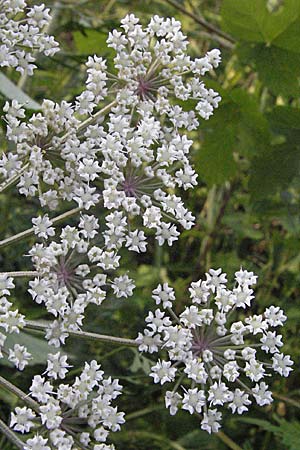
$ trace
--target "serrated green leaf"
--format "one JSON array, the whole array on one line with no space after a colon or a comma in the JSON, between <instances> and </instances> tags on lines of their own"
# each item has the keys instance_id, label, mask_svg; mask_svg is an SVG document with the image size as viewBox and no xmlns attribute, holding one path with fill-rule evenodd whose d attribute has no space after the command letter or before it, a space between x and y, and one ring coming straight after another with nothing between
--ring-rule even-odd
<instances>
[{"instance_id":1,"label":"serrated green leaf","mask_svg":"<svg viewBox=\"0 0 300 450\"><path fill-rule=\"evenodd\" d=\"M276 95L281 94L293 97L298 96L299 90L300 59L298 54L281 49L274 46L267 47L262 45L256 47L253 55L255 66L259 75L260 80Z\"/></svg>"},{"instance_id":2,"label":"serrated green leaf","mask_svg":"<svg viewBox=\"0 0 300 450\"><path fill-rule=\"evenodd\" d=\"M30 97L17 86L2 73L0 73L0 91L4 97L11 100L16 99L19 103L24 104L25 109L40 110L41 106L34 100Z\"/></svg>"},{"instance_id":3,"label":"serrated green leaf","mask_svg":"<svg viewBox=\"0 0 300 450\"><path fill-rule=\"evenodd\" d=\"M214 184L221 184L230 179L236 174L237 169L237 165L233 157L233 153L237 153L244 156L252 157L269 143L269 131L268 122L260 112L257 102L246 92L240 89L235 89L230 91L226 91L223 102L217 112L209 121L205 122L202 126L204 133L204 142L196 158L196 167L199 174L207 183L210 187Z\"/></svg>"},{"instance_id":4,"label":"serrated green leaf","mask_svg":"<svg viewBox=\"0 0 300 450\"><path fill-rule=\"evenodd\" d=\"M250 176L249 187L253 198L256 199L263 198L278 191L280 189L282 189L288 185L295 176L299 174L300 166L300 150L296 147L285 144L282 144L269 149L262 154L253 159L250 172Z\"/></svg>"},{"instance_id":5,"label":"serrated green leaf","mask_svg":"<svg viewBox=\"0 0 300 450\"><path fill-rule=\"evenodd\" d=\"M265 42L266 39L264 26L265 4L265 0L242 0L238 1L234 0L224 0L222 4L221 14L223 29L236 38L252 42Z\"/></svg>"}]
</instances>

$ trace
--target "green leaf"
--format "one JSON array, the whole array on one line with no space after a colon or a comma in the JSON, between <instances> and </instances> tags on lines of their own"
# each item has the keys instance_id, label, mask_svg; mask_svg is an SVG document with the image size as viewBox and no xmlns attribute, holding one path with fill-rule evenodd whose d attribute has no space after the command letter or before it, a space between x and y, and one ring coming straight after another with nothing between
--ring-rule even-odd
<instances>
[{"instance_id":1,"label":"green leaf","mask_svg":"<svg viewBox=\"0 0 300 450\"><path fill-rule=\"evenodd\" d=\"M107 34L93 29L86 29L82 32L78 31L73 32L73 36L78 53L90 55L94 53L99 54L107 53L113 51L107 48L106 40L107 38Z\"/></svg>"},{"instance_id":2,"label":"green leaf","mask_svg":"<svg viewBox=\"0 0 300 450\"><path fill-rule=\"evenodd\" d=\"M223 0L221 12L223 28L232 35L237 38L249 42L263 43L264 42L270 45L272 43L279 47L290 50L299 51L300 35L299 36L300 2L297 0L285 0L282 7L276 12L272 12L267 9L267 0Z\"/></svg>"},{"instance_id":3,"label":"green leaf","mask_svg":"<svg viewBox=\"0 0 300 450\"><path fill-rule=\"evenodd\" d=\"M297 422L288 422L283 419L279 421L279 426L272 425L269 421L252 418L237 418L236 420L247 423L259 426L259 427L271 432L278 436L281 440L287 450L299 450L300 434L300 424Z\"/></svg>"},{"instance_id":4,"label":"green leaf","mask_svg":"<svg viewBox=\"0 0 300 450\"><path fill-rule=\"evenodd\" d=\"M295 53L284 50L273 46L267 47L263 45L259 45L255 47L253 54L253 60L260 79L275 95L281 94L293 97L296 97L299 89L300 57Z\"/></svg>"},{"instance_id":5,"label":"green leaf","mask_svg":"<svg viewBox=\"0 0 300 450\"><path fill-rule=\"evenodd\" d=\"M216 184L222 184L227 180L231 179L235 175L237 167L233 157L233 149L235 140L234 133L234 126L224 126L224 128L219 128L208 134L197 158L197 163L196 167L200 177L204 179L209 186Z\"/></svg>"},{"instance_id":6,"label":"green leaf","mask_svg":"<svg viewBox=\"0 0 300 450\"><path fill-rule=\"evenodd\" d=\"M19 103L24 104L24 108L35 110L40 110L41 106L37 102L32 99L17 86L2 73L0 71L0 91L4 97L11 100L16 99Z\"/></svg>"},{"instance_id":7,"label":"green leaf","mask_svg":"<svg viewBox=\"0 0 300 450\"><path fill-rule=\"evenodd\" d=\"M238 167L232 154L237 153L244 156L253 157L256 153L267 145L269 141L269 129L268 122L260 112L257 102L246 92L240 89L236 89L223 92L223 100L220 107L213 117L208 121L202 124L204 135L204 142L196 158L196 168L201 178L205 180L209 186L216 184L221 184L235 176Z\"/></svg>"},{"instance_id":8,"label":"green leaf","mask_svg":"<svg viewBox=\"0 0 300 450\"><path fill-rule=\"evenodd\" d=\"M253 66L254 70L257 71L260 79L270 90L275 95L281 94L287 96L296 97L299 89L300 61L300 56L296 53L281 49L275 46L267 46L263 44L252 45L244 43L237 46L237 53L241 63L243 64Z\"/></svg>"},{"instance_id":9,"label":"green leaf","mask_svg":"<svg viewBox=\"0 0 300 450\"><path fill-rule=\"evenodd\" d=\"M292 179L299 174L300 166L300 151L297 147L285 144L281 145L278 145L268 149L262 154L253 159L250 172L249 186L253 198L258 199L268 196L289 185Z\"/></svg>"},{"instance_id":10,"label":"green leaf","mask_svg":"<svg viewBox=\"0 0 300 450\"><path fill-rule=\"evenodd\" d=\"M238 39L245 40L251 42L265 42L266 38L264 25L265 7L265 0L238 0L240 1L232 0L224 0L222 4L221 13L223 29Z\"/></svg>"},{"instance_id":11,"label":"green leaf","mask_svg":"<svg viewBox=\"0 0 300 450\"><path fill-rule=\"evenodd\" d=\"M33 359L29 361L29 365L40 364L45 364L47 361L47 355L52 352L54 353L58 352L56 348L48 345L46 341L42 338L37 337L21 331L19 334L14 333L7 336L4 347L7 351L10 347L11 349L16 344L24 345L31 354ZM12 364L5 360L2 360L3 364L8 365Z\"/></svg>"},{"instance_id":12,"label":"green leaf","mask_svg":"<svg viewBox=\"0 0 300 450\"><path fill-rule=\"evenodd\" d=\"M288 106L278 106L273 108L271 112L267 113L266 115L271 127L275 133L282 134L286 136L286 138L295 144L296 143L300 144L300 109Z\"/></svg>"}]
</instances>

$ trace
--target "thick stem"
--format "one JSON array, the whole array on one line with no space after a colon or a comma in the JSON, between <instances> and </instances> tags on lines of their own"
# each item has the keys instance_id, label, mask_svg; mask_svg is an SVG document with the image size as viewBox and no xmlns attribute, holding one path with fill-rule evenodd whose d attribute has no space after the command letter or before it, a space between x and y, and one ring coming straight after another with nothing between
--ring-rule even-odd
<instances>
[{"instance_id":1,"label":"thick stem","mask_svg":"<svg viewBox=\"0 0 300 450\"><path fill-rule=\"evenodd\" d=\"M0 377L0 385L18 397L25 403L29 406L34 410L39 413L39 404L25 393L17 387L1 376Z\"/></svg>"},{"instance_id":2,"label":"thick stem","mask_svg":"<svg viewBox=\"0 0 300 450\"><path fill-rule=\"evenodd\" d=\"M34 229L33 227L31 228L26 230L15 235L0 241L0 248L4 247L11 244L28 237L34 234ZM77 207L58 216L52 219L52 223L54 224L74 215L80 212L81 208Z\"/></svg>"},{"instance_id":3,"label":"thick stem","mask_svg":"<svg viewBox=\"0 0 300 450\"><path fill-rule=\"evenodd\" d=\"M8 426L0 419L0 432L2 432L17 448L23 450L24 448L24 444Z\"/></svg>"},{"instance_id":4,"label":"thick stem","mask_svg":"<svg viewBox=\"0 0 300 450\"><path fill-rule=\"evenodd\" d=\"M81 337L79 338L94 340L106 342L114 344L134 347L138 347L139 345L135 340L131 339L123 338L112 336L99 334L90 332L80 331L66 331L70 336ZM42 324L38 322L32 321L26 321L26 326L28 329L45 331L49 327L45 324Z\"/></svg>"}]
</instances>

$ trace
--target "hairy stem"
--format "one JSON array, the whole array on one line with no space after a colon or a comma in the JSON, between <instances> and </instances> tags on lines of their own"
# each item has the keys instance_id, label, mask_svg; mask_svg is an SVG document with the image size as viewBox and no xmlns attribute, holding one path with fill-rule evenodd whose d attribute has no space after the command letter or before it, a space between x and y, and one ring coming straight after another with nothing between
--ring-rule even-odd
<instances>
[{"instance_id":1,"label":"hairy stem","mask_svg":"<svg viewBox=\"0 0 300 450\"><path fill-rule=\"evenodd\" d=\"M15 235L0 241L0 248L4 247L11 244L28 237L34 234L34 229L33 227L26 230ZM61 221L78 213L81 209L82 208L77 207L58 216L52 219L51 219L53 224Z\"/></svg>"},{"instance_id":2,"label":"hairy stem","mask_svg":"<svg viewBox=\"0 0 300 450\"><path fill-rule=\"evenodd\" d=\"M24 442L20 440L12 430L0 419L0 432L2 432L17 448L23 450L24 448Z\"/></svg>"},{"instance_id":3,"label":"hairy stem","mask_svg":"<svg viewBox=\"0 0 300 450\"><path fill-rule=\"evenodd\" d=\"M33 271L19 271L15 272L0 272L0 276L2 275L6 276L10 276L15 278L18 277L34 277L39 275L39 272Z\"/></svg>"},{"instance_id":4,"label":"hairy stem","mask_svg":"<svg viewBox=\"0 0 300 450\"><path fill-rule=\"evenodd\" d=\"M20 389L14 385L6 379L1 376L0 377L0 385L15 395L34 410L39 413L39 404Z\"/></svg>"},{"instance_id":5,"label":"hairy stem","mask_svg":"<svg viewBox=\"0 0 300 450\"><path fill-rule=\"evenodd\" d=\"M92 115L84 121L78 126L77 131L78 132L82 130L88 126L96 121L99 117L103 116L108 112L115 106L117 105L117 101L115 99L114 101L107 105L103 108L94 114ZM72 131L69 131L64 135L60 138L59 142L60 144L64 142L72 133Z\"/></svg>"},{"instance_id":6,"label":"hairy stem","mask_svg":"<svg viewBox=\"0 0 300 450\"><path fill-rule=\"evenodd\" d=\"M90 332L80 331L66 331L70 336L79 337L85 339L95 340L100 341L106 342L119 345L124 345L134 347L140 346L135 340L131 339L117 337L108 335L104 335ZM39 322L27 320L26 323L26 328L34 330L44 331L48 329L48 324L43 324Z\"/></svg>"},{"instance_id":7,"label":"hairy stem","mask_svg":"<svg viewBox=\"0 0 300 450\"><path fill-rule=\"evenodd\" d=\"M29 163L26 163L17 173L12 176L5 181L1 184L0 185L0 193L4 192L4 191L16 182L20 177L27 169L29 167Z\"/></svg>"}]
</instances>

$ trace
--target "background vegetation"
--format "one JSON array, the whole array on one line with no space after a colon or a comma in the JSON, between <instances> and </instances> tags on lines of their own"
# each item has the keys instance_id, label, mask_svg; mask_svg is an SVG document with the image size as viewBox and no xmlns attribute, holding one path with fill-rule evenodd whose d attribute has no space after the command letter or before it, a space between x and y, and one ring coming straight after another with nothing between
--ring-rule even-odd
<instances>
[{"instance_id":1,"label":"background vegetation","mask_svg":"<svg viewBox=\"0 0 300 450\"><path fill-rule=\"evenodd\" d=\"M21 98L23 89L33 100L32 109L44 98L72 100L84 87L84 63L89 54L111 55L105 44L107 32L118 26L120 18L132 11L145 24L151 15L173 16L182 21L184 31L189 37L193 56L203 55L209 48L220 47L223 57L222 65L207 83L221 93L223 101L212 119L202 125L199 133L194 133L194 162L199 174L199 187L187 194L187 203L198 219L192 231L185 232L172 248L159 248L153 243L151 251L135 259L130 255L127 262L138 284L134 297L126 301L112 299L90 313L88 330L134 338L143 325L147 309L152 306L151 291L159 281L169 281L176 289L179 312L185 302L187 285L203 276L208 268L223 267L230 277L241 265L259 275L253 313L259 313L269 304L280 305L289 317L284 329L285 350L295 361L294 371L288 379L271 381L275 399L271 407L262 408L253 406L249 413L239 417L228 414L224 416L223 431L242 450L300 450L299 322L300 318L299 288L300 284L300 121L299 80L300 58L300 0L90 0L62 0L55 3L45 2L55 10L52 32L61 43L62 50L51 59L40 57L35 75L28 79L5 72L16 85L10 85L5 78L0 78L0 110L7 98ZM210 436L200 430L197 419L182 411L172 418L164 408L160 386L154 386L147 375L150 361L131 350L90 342L79 342L72 338L67 346L75 366L79 366L89 356L100 361L107 372L120 378L126 388L119 407L127 412L127 422L120 433L114 433L113 440L119 450L188 450L228 448L223 436ZM37 217L38 205L35 200L28 201L16 195L13 187L6 195L0 196L0 234L2 239L31 226L31 216ZM17 375L10 365L0 365L0 374L10 379L24 390L28 388L33 374L44 370L45 344L37 336L24 334L23 338L40 363ZM25 243L4 250L0 256L0 271L17 271L31 266L25 254L32 243L29 238ZM29 318L45 318L26 293L26 287L18 280L15 302ZM10 409L16 405L16 398L1 389L0 394L0 417L8 422ZM0 450L12 450L12 445L0 436Z\"/></svg>"}]
</instances>

